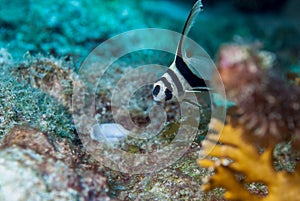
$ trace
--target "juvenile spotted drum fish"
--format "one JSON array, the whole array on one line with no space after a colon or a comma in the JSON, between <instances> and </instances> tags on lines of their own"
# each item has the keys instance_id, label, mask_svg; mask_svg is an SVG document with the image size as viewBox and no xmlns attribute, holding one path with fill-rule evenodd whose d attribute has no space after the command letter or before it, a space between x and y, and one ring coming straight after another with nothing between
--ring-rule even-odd
<instances>
[{"instance_id":1,"label":"juvenile spotted drum fish","mask_svg":"<svg viewBox=\"0 0 300 201\"><path fill-rule=\"evenodd\" d=\"M153 99L158 102L163 101L175 100L175 96L178 101L186 101L198 106L200 106L196 103L191 102L187 99L185 99L187 93L199 93L211 91L211 87L208 87L209 80L211 76L211 71L210 67L205 60L205 58L200 58L187 57L186 52L183 47L183 44L186 37L194 23L197 16L202 10L203 6L200 0L198 0L194 5L190 12L182 32L173 63L169 67L166 73L163 74L161 78L154 83L152 91ZM196 70L202 68L200 71Z\"/></svg>"}]
</instances>

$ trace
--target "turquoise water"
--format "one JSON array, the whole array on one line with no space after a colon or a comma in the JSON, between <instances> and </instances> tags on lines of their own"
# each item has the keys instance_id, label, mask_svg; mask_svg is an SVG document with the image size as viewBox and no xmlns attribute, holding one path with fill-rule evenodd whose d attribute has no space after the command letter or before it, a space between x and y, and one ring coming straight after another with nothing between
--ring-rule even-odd
<instances>
[{"instance_id":1,"label":"turquoise water","mask_svg":"<svg viewBox=\"0 0 300 201\"><path fill-rule=\"evenodd\" d=\"M18 0L12 1L2 0L0 10L0 47L5 48L17 59L22 58L23 54L27 52L49 54L57 56L72 55L78 62L82 61L89 52L103 41L120 33L134 29L152 27L181 31L189 11L195 1L172 1L150 0L140 1L136 0L126 1L110 1L100 0L90 1L84 0L64 1L44 1L30 0L24 1ZM299 15L297 9L299 5L296 0L291 0L284 3L278 3L283 1L268 0L262 1L236 1L232 0L224 1L212 0L203 2L204 10L194 27L190 36L206 49L211 56L215 55L220 44L237 40L249 42L258 41L268 50L279 53L279 57L283 62L294 63L298 62L300 48L299 25ZM275 4L278 8L273 8Z\"/></svg>"},{"instance_id":2,"label":"turquoise water","mask_svg":"<svg viewBox=\"0 0 300 201\"><path fill-rule=\"evenodd\" d=\"M75 129L73 105L76 109L77 97L72 97L77 88L83 87L91 97L83 105L96 111L91 118L104 126L103 133L95 131L100 142L105 133L121 146L123 151L136 154L155 152L174 139L181 120L178 101L161 105L167 115L163 130L158 135L146 140L137 141L131 136L125 139L127 132L115 132L119 125L114 123L112 100L112 89L118 84L121 92L115 92L115 99L120 102L127 96L121 93L126 90L133 93L129 102L130 116L134 123L145 127L151 123L160 123L161 119L151 122L149 116L151 107L156 104L151 96L152 85L148 83L144 87L134 82L142 78L147 81L154 70L134 71L142 65L149 64L170 65L174 57L172 53L147 49L149 44L168 44L175 53L178 40L160 35L149 35L137 38L131 37L130 41L124 40L119 44L106 47L92 52L99 57L92 58L86 72L86 89L78 79L85 71L80 71L83 61L97 46L124 32L144 28L160 28L181 32L194 0L93 0L64 0L60 1L16 0L0 0L0 140L16 125L32 126L44 132L50 142L60 142L61 138L67 138L70 145L85 153L78 135L79 131ZM204 10L197 19L189 35L194 40L208 53L213 60L217 61L223 46L227 47L230 54L224 57L221 63L231 59L240 58L239 54L235 55L235 49L227 45L233 43L238 47L236 52L243 53L246 46L251 54L246 59L250 64L245 67L251 69L251 62L261 64L257 59L261 49L276 56L271 71L283 78L288 70L300 74L300 6L298 0L203 0ZM93 160L87 156L77 160L91 169L95 167L107 179L103 182L109 185L108 195L123 200L137 199L152 200L157 199L188 200L193 197L197 200L217 200L221 193L215 190L212 197L202 194L200 187L203 177L208 176L208 172L200 169L196 161L199 157L198 153L201 148L201 141L205 140L210 110L202 113L195 118L199 124L195 137L190 139L193 144L176 163L152 175L137 175L131 176L103 167L96 156ZM264 111L264 96L273 85L270 79L266 79L267 86L255 85L257 80L249 75L249 80L253 79L250 86L259 92L257 97L262 100L261 107L256 111L256 99L249 96L249 113L255 116L255 112ZM291 93L288 88L290 83L299 82L295 79L281 86L284 95L278 96L279 102L276 106L283 114L287 109L280 110L281 105L288 108L293 105L296 109L300 105L292 101L298 101L296 93L288 99L292 104L282 104ZM115 59L121 51L136 45L146 49L120 56L105 73L101 81L98 76L106 66L105 60ZM236 79L230 73L223 75L234 94L234 87L247 89L238 82L244 80L244 75L237 70L233 74L242 76ZM271 90L269 101L282 92L278 83L275 92ZM8 179L5 184L11 189L18 189L14 185L19 183ZM85 167L77 167L82 171L78 177L85 178ZM45 175L45 170L36 168L36 175ZM126 121L128 116L123 117L125 110L120 110L120 119ZM119 81L126 74L132 82ZM47 185L47 194L57 185ZM284 116L279 113L283 120L291 118L293 114ZM71 187L67 186L63 191L72 193ZM80 188L75 187L80 192L91 192ZM247 108L247 100L240 105ZM78 157L82 157L75 151L71 153ZM265 72L255 76L267 76ZM6 153L1 146L0 153ZM270 111L278 112L271 107ZM294 79L297 75L291 73ZM81 124L87 126L87 122ZM90 177L94 178L93 172ZM38 138L36 144L40 143ZM91 90L94 94L89 94Z\"/></svg>"}]
</instances>

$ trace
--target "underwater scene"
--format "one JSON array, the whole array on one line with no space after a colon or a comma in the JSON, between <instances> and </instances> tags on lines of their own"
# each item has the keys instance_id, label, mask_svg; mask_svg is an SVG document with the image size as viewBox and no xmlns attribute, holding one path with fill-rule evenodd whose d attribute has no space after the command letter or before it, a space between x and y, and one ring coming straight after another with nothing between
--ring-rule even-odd
<instances>
[{"instance_id":1,"label":"underwater scene","mask_svg":"<svg viewBox=\"0 0 300 201\"><path fill-rule=\"evenodd\" d=\"M187 200L214 201L300 201L300 1L296 0L96 0L63 0L59 1L15 0L0 0L0 201L127 201L134 200L183 201Z\"/></svg>"}]
</instances>

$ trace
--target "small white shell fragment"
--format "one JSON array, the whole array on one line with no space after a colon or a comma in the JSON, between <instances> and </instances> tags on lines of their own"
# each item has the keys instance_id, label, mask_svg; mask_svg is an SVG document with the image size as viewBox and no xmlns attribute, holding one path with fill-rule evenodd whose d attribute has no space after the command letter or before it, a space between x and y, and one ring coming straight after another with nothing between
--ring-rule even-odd
<instances>
[{"instance_id":1,"label":"small white shell fragment","mask_svg":"<svg viewBox=\"0 0 300 201\"><path fill-rule=\"evenodd\" d=\"M92 135L91 134L92 139L110 146L117 146L121 140L125 138L129 133L130 132L121 125L117 123L105 123L101 124L96 124L93 126Z\"/></svg>"}]
</instances>

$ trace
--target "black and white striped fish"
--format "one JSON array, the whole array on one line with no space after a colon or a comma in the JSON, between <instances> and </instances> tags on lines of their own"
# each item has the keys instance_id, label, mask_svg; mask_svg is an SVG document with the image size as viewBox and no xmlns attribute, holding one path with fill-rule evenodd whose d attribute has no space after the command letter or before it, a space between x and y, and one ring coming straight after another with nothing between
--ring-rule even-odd
<instances>
[{"instance_id":1,"label":"black and white striped fish","mask_svg":"<svg viewBox=\"0 0 300 201\"><path fill-rule=\"evenodd\" d=\"M174 61L173 62L168 69L166 73L163 74L161 78L154 83L152 93L153 97L155 101L164 101L175 100L175 96L178 101L182 101L186 100L190 102L185 98L187 93L194 93L206 91L211 90L208 86L210 73L205 71L211 71L204 65L208 66L200 59L192 58L187 56L183 46L184 41L192 26L197 16L202 10L203 6L200 0L198 0L194 5L188 17L183 30L177 49ZM199 66L204 68L200 72L196 69L200 67Z\"/></svg>"}]
</instances>

